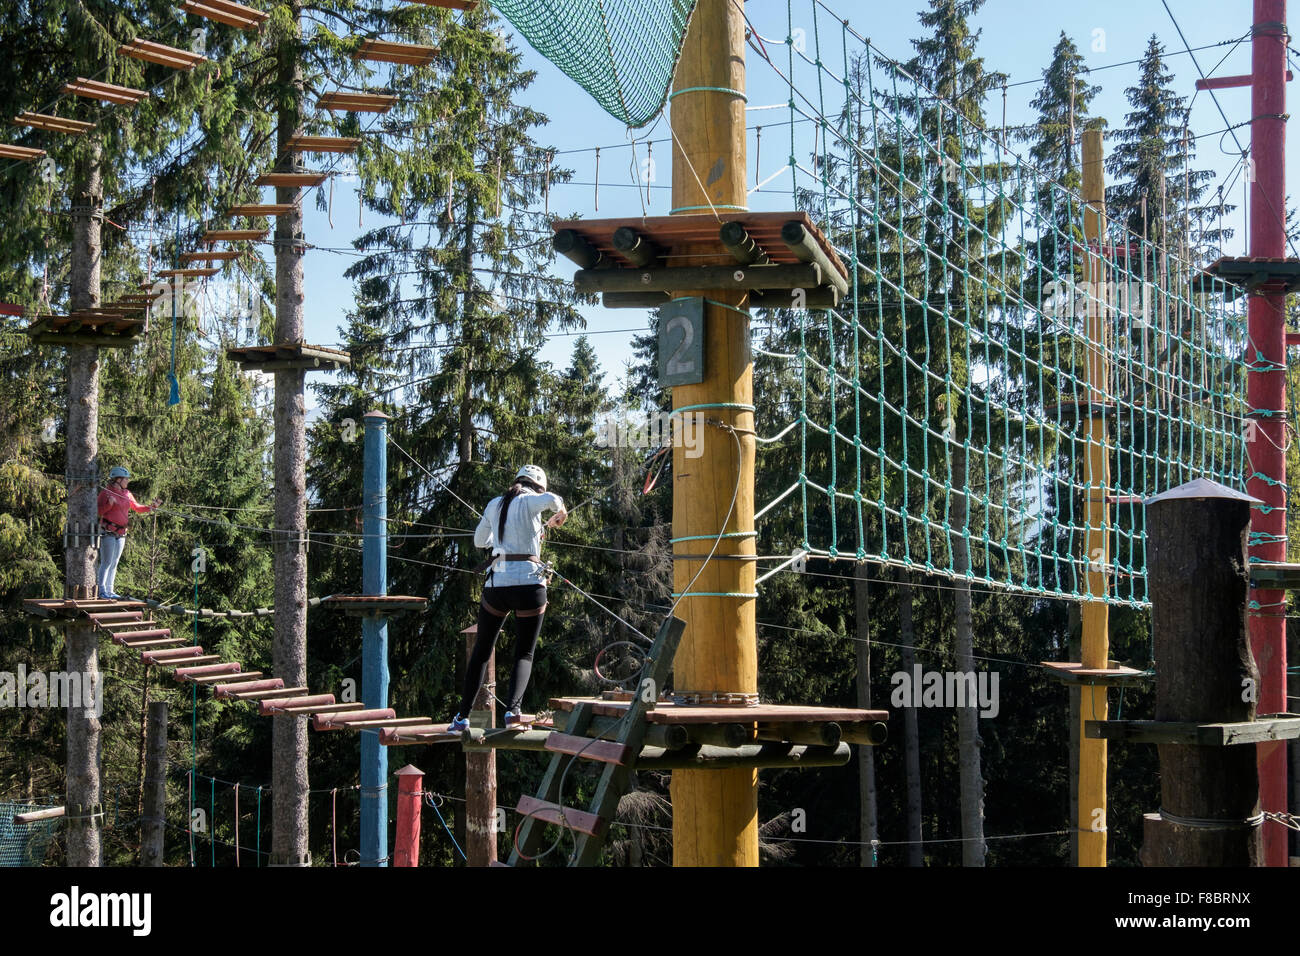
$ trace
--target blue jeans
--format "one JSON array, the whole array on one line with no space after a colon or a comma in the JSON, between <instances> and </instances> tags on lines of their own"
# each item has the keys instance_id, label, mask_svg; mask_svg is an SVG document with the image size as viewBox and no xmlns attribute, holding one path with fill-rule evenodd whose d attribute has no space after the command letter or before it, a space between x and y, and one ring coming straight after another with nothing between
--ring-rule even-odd
<instances>
[{"instance_id":1,"label":"blue jeans","mask_svg":"<svg viewBox=\"0 0 1300 956\"><path fill-rule=\"evenodd\" d=\"M106 532L101 535L100 544L99 564L97 576L98 591L99 597L103 598L114 593L115 579L118 566L124 547L125 537L111 534Z\"/></svg>"}]
</instances>

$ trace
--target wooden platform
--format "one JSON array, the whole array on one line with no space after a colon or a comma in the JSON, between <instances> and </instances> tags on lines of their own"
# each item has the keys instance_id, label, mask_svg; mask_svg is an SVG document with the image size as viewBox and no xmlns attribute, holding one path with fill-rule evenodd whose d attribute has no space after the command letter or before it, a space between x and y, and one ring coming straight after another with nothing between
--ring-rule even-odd
<instances>
[{"instance_id":1,"label":"wooden platform","mask_svg":"<svg viewBox=\"0 0 1300 956\"><path fill-rule=\"evenodd\" d=\"M1300 564L1292 563L1273 563L1253 562L1248 565L1252 588L1265 589L1300 590Z\"/></svg>"},{"instance_id":2,"label":"wooden platform","mask_svg":"<svg viewBox=\"0 0 1300 956\"><path fill-rule=\"evenodd\" d=\"M146 604L141 601L87 599L83 600L61 599L24 599L23 604L24 613L50 620L71 620L79 618L87 618L90 613L121 613L137 611L145 608Z\"/></svg>"},{"instance_id":3,"label":"wooden platform","mask_svg":"<svg viewBox=\"0 0 1300 956\"><path fill-rule=\"evenodd\" d=\"M129 348L136 344L146 329L146 321L141 318L131 318L121 311L85 310L69 316L45 315L35 317L25 331L35 344L60 346L91 345L103 348Z\"/></svg>"},{"instance_id":4,"label":"wooden platform","mask_svg":"<svg viewBox=\"0 0 1300 956\"><path fill-rule=\"evenodd\" d=\"M816 723L825 722L851 723L888 720L889 712L885 710L876 710L790 705L761 704L751 707L717 706L677 706L668 702L659 702L647 717L650 724L698 724L744 722ZM629 708L629 702L587 698L552 698L549 705L557 711L570 712L580 703L591 703L595 715L619 717Z\"/></svg>"},{"instance_id":5,"label":"wooden platform","mask_svg":"<svg viewBox=\"0 0 1300 956\"><path fill-rule=\"evenodd\" d=\"M409 611L421 611L427 608L429 601L425 598L401 595L331 595L320 602L325 605L330 605L352 616L381 616Z\"/></svg>"},{"instance_id":6,"label":"wooden platform","mask_svg":"<svg viewBox=\"0 0 1300 956\"><path fill-rule=\"evenodd\" d=\"M1152 679L1153 675L1146 671L1127 667L1112 661L1107 669L1085 669L1080 662L1064 662L1042 661L1042 665L1047 668L1050 675L1065 683L1074 684L1113 685L1129 684Z\"/></svg>"},{"instance_id":7,"label":"wooden platform","mask_svg":"<svg viewBox=\"0 0 1300 956\"><path fill-rule=\"evenodd\" d=\"M299 343L283 343L278 345L235 347L227 348L227 356L246 370L271 371L279 369L290 369L339 368L350 364L350 354L344 351Z\"/></svg>"},{"instance_id":8,"label":"wooden platform","mask_svg":"<svg viewBox=\"0 0 1300 956\"><path fill-rule=\"evenodd\" d=\"M1222 257L1206 268L1203 274L1236 286L1249 293L1273 294L1300 291L1300 259L1293 258L1245 257Z\"/></svg>"}]
</instances>

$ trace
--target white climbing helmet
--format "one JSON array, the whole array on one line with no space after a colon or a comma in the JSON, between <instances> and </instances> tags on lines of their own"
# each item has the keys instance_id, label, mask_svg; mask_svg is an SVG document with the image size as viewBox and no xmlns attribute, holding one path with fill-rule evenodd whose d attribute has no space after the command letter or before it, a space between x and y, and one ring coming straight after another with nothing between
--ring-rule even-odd
<instances>
[{"instance_id":1,"label":"white climbing helmet","mask_svg":"<svg viewBox=\"0 0 1300 956\"><path fill-rule=\"evenodd\" d=\"M516 475L516 480L523 478L532 482L545 491L547 490L547 476L543 469L535 465L530 464L522 466Z\"/></svg>"}]
</instances>

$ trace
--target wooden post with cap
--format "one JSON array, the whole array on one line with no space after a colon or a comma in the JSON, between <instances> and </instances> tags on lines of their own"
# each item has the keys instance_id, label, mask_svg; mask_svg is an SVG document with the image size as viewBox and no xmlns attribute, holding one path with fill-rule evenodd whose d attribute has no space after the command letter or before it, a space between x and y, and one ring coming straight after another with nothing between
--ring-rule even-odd
<instances>
[{"instance_id":1,"label":"wooden post with cap","mask_svg":"<svg viewBox=\"0 0 1300 956\"><path fill-rule=\"evenodd\" d=\"M681 442L673 443L673 500L674 594L682 594L701 567L703 557L720 531L729 534L718 542L718 555L753 555L755 447L749 319L744 292L675 290L675 296L704 295L704 379L699 383L673 387L673 410L687 409L739 429L739 450L731 432L708 425L700 442L702 457L688 459ZM742 7L733 0L700 0L690 20L675 78L671 112L673 134L672 195L674 215L716 214L720 221L746 209L745 25ZM673 667L677 690L752 693L757 691L755 611L753 560L716 560L709 562L690 590L706 596L682 598L676 614L688 623ZM675 866L758 866L757 771L750 768L708 771L674 771L672 779ZM727 265L736 262L719 243L699 246L682 245L671 250L694 265ZM683 414L675 427L688 427Z\"/></svg>"},{"instance_id":2,"label":"wooden post with cap","mask_svg":"<svg viewBox=\"0 0 1300 956\"><path fill-rule=\"evenodd\" d=\"M1109 395L1106 284L1100 245L1105 234L1105 188L1101 130L1085 130L1082 139L1083 207L1083 235L1088 246L1083 257L1083 280L1088 291L1086 317L1088 436L1084 487L1087 493L1084 550L1086 564L1087 596L1082 604L1082 668L1105 669L1109 663L1108 617L1109 517L1106 496L1110 488L1109 451L1105 405ZM1087 738L1080 730L1077 818L1078 866L1103 867L1107 865L1107 741ZM1104 684L1084 684L1080 689L1080 721L1107 719L1108 687Z\"/></svg>"}]
</instances>

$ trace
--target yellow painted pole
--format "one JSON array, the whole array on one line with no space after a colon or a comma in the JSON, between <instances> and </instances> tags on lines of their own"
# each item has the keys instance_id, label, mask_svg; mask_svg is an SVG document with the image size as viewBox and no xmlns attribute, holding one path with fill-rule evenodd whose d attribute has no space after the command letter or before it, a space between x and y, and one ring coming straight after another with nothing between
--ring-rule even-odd
<instances>
[{"instance_id":1,"label":"yellow painted pole","mask_svg":"<svg viewBox=\"0 0 1300 956\"><path fill-rule=\"evenodd\" d=\"M740 445L723 429L707 426L697 436L703 456L688 458L684 447L674 446L673 525L675 544L674 593L682 593L704 562L683 555L706 555L719 531L730 534L718 544L717 555L754 555L754 444L752 404L752 375L748 310L741 310L745 294L675 290L675 296L705 295L704 382L673 388L673 410L702 406L697 413L730 424L740 431ZM670 121L675 140L672 166L674 215L717 215L718 225L747 208L746 179L744 20L734 0L700 0L691 19L675 79ZM674 664L675 691L756 693L757 681L754 598L755 582L753 560L716 559L708 563L690 590L710 596L683 598L676 613L688 623ZM741 770L672 772L675 866L758 866L757 771ZM682 265L734 264L716 241L702 246L679 245L672 250ZM723 527L734 494L737 503ZM679 416L690 422L694 411Z\"/></svg>"},{"instance_id":2,"label":"yellow painted pole","mask_svg":"<svg viewBox=\"0 0 1300 956\"><path fill-rule=\"evenodd\" d=\"M1104 404L1109 400L1106 279L1100 245L1105 233L1105 191L1101 130L1090 130L1083 133L1083 233L1090 246L1084 256L1083 278L1088 292L1086 317L1088 401L1090 405L1086 469L1087 509L1085 540L1088 598L1082 604L1082 665L1086 670L1107 668L1109 660L1108 621L1109 512L1106 498L1110 487L1108 438ZM1107 688L1103 685L1082 685L1080 700L1078 809L1078 866L1103 868L1107 863L1107 741L1084 736L1083 722L1107 719Z\"/></svg>"}]
</instances>

